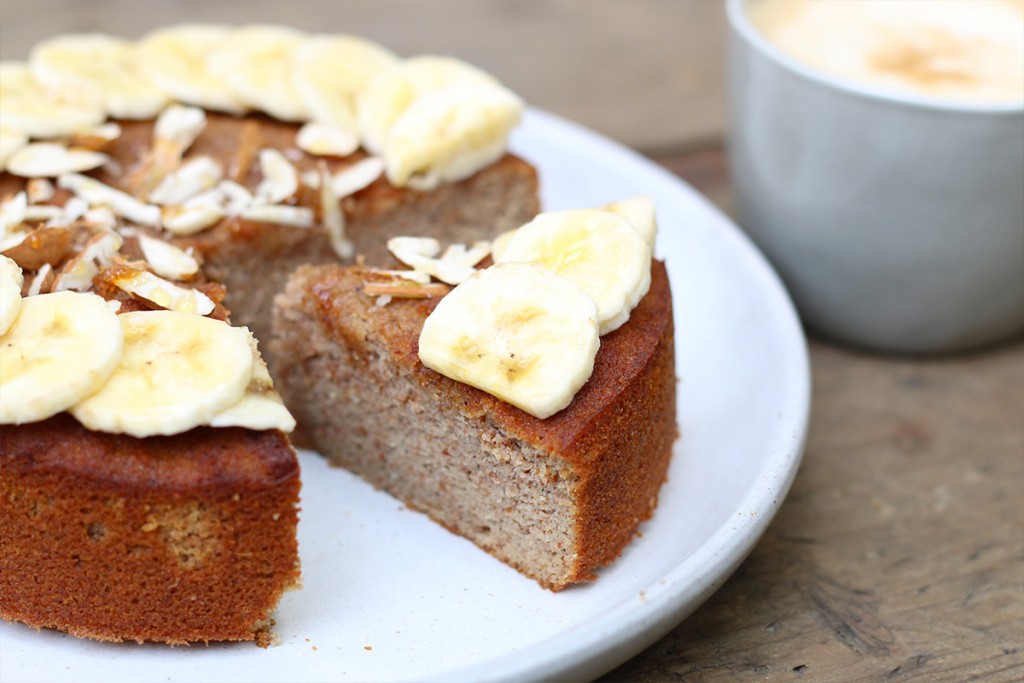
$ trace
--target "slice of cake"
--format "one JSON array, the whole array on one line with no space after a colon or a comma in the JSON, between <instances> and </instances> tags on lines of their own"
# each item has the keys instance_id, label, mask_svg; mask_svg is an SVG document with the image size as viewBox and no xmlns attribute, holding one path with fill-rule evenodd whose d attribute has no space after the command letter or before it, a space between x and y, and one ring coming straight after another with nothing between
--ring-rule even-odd
<instances>
[{"instance_id":1,"label":"slice of cake","mask_svg":"<svg viewBox=\"0 0 1024 683\"><path fill-rule=\"evenodd\" d=\"M650 278L639 289L639 301L625 304L629 320L609 324L583 386L564 393L557 367L530 368L557 350L542 346L551 329L517 336L478 330L491 308L503 307L514 283L499 285L465 323L469 331L451 333L464 380L458 381L424 366L425 322L446 302L433 285L418 286L394 273L331 265L299 268L276 303L274 345L281 393L317 447L334 464L347 468L552 590L596 577L595 570L615 559L654 510L676 436L674 345L671 296L664 264L650 260ZM554 362L575 367L573 355L587 356L589 345L569 322L555 315L556 344L571 351ZM499 312L498 325L530 324L553 307L535 300L529 310ZM611 252L612 266L603 277L615 280L618 260L629 261L627 255ZM522 377L537 370L541 374L522 392ZM524 410L494 395L523 399ZM538 394L543 406L535 417L531 394ZM487 270L460 283L451 298ZM472 366L494 355L497 365ZM592 312L593 339L597 340L597 314ZM558 394L559 404L548 406L549 394ZM591 311L599 310L577 289ZM651 259L644 245L636 253ZM524 339L535 348L516 347ZM483 390L464 383L472 378Z\"/></svg>"}]
</instances>

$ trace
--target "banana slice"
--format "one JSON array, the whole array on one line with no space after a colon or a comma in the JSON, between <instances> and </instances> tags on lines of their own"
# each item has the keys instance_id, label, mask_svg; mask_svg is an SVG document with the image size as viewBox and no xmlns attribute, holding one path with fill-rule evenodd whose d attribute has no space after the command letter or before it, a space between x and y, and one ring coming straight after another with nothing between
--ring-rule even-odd
<instances>
[{"instance_id":1,"label":"banana slice","mask_svg":"<svg viewBox=\"0 0 1024 683\"><path fill-rule=\"evenodd\" d=\"M0 255L0 335L6 333L16 319L21 306L21 292L24 281L22 269L14 260L4 255Z\"/></svg>"},{"instance_id":2,"label":"banana slice","mask_svg":"<svg viewBox=\"0 0 1024 683\"><path fill-rule=\"evenodd\" d=\"M505 246L496 262L535 262L575 282L593 299L597 307L601 335L620 327L650 286L650 251L644 238L625 218L610 212L597 209L578 209L566 211L544 213L517 230Z\"/></svg>"},{"instance_id":3,"label":"banana slice","mask_svg":"<svg viewBox=\"0 0 1024 683\"><path fill-rule=\"evenodd\" d=\"M72 408L71 412L85 426L96 431L128 434L139 437L180 433L209 422L212 417L241 399L253 375L253 356L250 349L248 329L231 327L220 321L172 311L141 311L122 314L119 319L124 331L124 352L120 364L99 390Z\"/></svg>"},{"instance_id":4,"label":"banana slice","mask_svg":"<svg viewBox=\"0 0 1024 683\"><path fill-rule=\"evenodd\" d=\"M154 31L144 36L137 45L139 69L156 84L180 101L208 109L239 115L245 113L247 107L234 93L225 80L213 73L207 67L208 58L227 38L232 29L227 26L207 24L183 24Z\"/></svg>"},{"instance_id":5,"label":"banana slice","mask_svg":"<svg viewBox=\"0 0 1024 683\"><path fill-rule=\"evenodd\" d=\"M228 83L235 96L248 105L284 121L304 121L312 118L310 110L305 106L293 82L295 70L295 54L305 37L303 32L281 26L267 25L250 25L230 32L210 55L206 65L212 74Z\"/></svg>"},{"instance_id":6,"label":"banana slice","mask_svg":"<svg viewBox=\"0 0 1024 683\"><path fill-rule=\"evenodd\" d=\"M361 133L367 149L379 154L386 149L390 131L408 109L426 94L451 87L466 86L474 88L501 87L498 81L478 68L454 58L431 56L421 56L398 63L380 73L357 99L357 111Z\"/></svg>"},{"instance_id":7,"label":"banana slice","mask_svg":"<svg viewBox=\"0 0 1024 683\"><path fill-rule=\"evenodd\" d=\"M77 132L100 124L106 119L106 112L93 99L81 100L71 99L66 91L52 92L34 79L27 65L19 62L2 62L0 66L0 110L2 114L2 125L5 131L15 131L36 139L46 139L73 135Z\"/></svg>"},{"instance_id":8,"label":"banana slice","mask_svg":"<svg viewBox=\"0 0 1024 683\"><path fill-rule=\"evenodd\" d=\"M96 295L71 292L61 292L27 297L22 300L20 312L14 324L0 340L0 424L18 424L40 421L68 409L100 388L118 366L124 346L124 336L118 318L105 300Z\"/></svg>"},{"instance_id":9,"label":"banana slice","mask_svg":"<svg viewBox=\"0 0 1024 683\"><path fill-rule=\"evenodd\" d=\"M425 321L419 340L419 356L424 365L455 380L477 387L541 419L551 416L568 405L591 374L599 343L596 307L588 295L572 282L536 264L510 263L492 267L471 276L445 296Z\"/></svg>"},{"instance_id":10,"label":"banana slice","mask_svg":"<svg viewBox=\"0 0 1024 683\"><path fill-rule=\"evenodd\" d=\"M234 426L257 430L278 429L287 433L293 431L296 425L295 419L287 409L274 389L272 380L266 365L254 346L254 368L252 378L242 399L213 417L208 425L215 427L223 427Z\"/></svg>"},{"instance_id":11,"label":"banana slice","mask_svg":"<svg viewBox=\"0 0 1024 683\"><path fill-rule=\"evenodd\" d=\"M628 220L643 236L652 254L655 248L657 229L655 206L653 200L646 196L637 196L605 205L599 208L622 216Z\"/></svg>"},{"instance_id":12,"label":"banana slice","mask_svg":"<svg viewBox=\"0 0 1024 683\"><path fill-rule=\"evenodd\" d=\"M311 37L302 42L295 54L294 86L306 107L317 121L337 126L351 133L359 133L354 100L379 73L399 61L395 54L371 41L349 35L321 35Z\"/></svg>"},{"instance_id":13,"label":"banana slice","mask_svg":"<svg viewBox=\"0 0 1024 683\"><path fill-rule=\"evenodd\" d=\"M71 91L82 99L95 98L111 117L128 119L151 119L170 102L168 95L138 71L138 60L134 43L102 33L61 35L37 44L31 52L29 62L34 77L43 85L54 91Z\"/></svg>"}]
</instances>

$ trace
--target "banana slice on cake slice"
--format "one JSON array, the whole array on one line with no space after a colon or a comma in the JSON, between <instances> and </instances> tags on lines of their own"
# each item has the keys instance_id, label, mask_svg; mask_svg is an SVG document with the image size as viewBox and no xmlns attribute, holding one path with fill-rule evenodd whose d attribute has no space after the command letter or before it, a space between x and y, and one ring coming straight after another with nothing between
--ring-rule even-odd
<instances>
[{"instance_id":1,"label":"banana slice on cake slice","mask_svg":"<svg viewBox=\"0 0 1024 683\"><path fill-rule=\"evenodd\" d=\"M18 424L41 421L68 409L103 386L120 362L124 346L124 335L117 316L109 304L99 296L68 291L27 297L21 300L20 310L14 323L0 339L0 424Z\"/></svg>"},{"instance_id":2,"label":"banana slice on cake slice","mask_svg":"<svg viewBox=\"0 0 1024 683\"><path fill-rule=\"evenodd\" d=\"M370 40L348 35L317 35L304 40L295 52L293 83L304 104L311 113L314 120L336 126L350 133L358 134L355 99L380 72L397 63L400 59L393 53Z\"/></svg>"},{"instance_id":3,"label":"banana slice on cake slice","mask_svg":"<svg viewBox=\"0 0 1024 683\"><path fill-rule=\"evenodd\" d=\"M167 93L159 88L139 71L137 53L133 42L101 33L63 35L38 43L32 50L29 61L33 76L43 85L53 91L67 91L75 93L78 99L94 98L111 117L129 119L147 119L156 116L170 101Z\"/></svg>"},{"instance_id":4,"label":"banana slice on cake slice","mask_svg":"<svg viewBox=\"0 0 1024 683\"><path fill-rule=\"evenodd\" d=\"M22 297L21 292L24 280L22 269L14 260L4 255L0 255L0 335L4 335L14 322L20 309Z\"/></svg>"},{"instance_id":5,"label":"banana slice on cake slice","mask_svg":"<svg viewBox=\"0 0 1024 683\"><path fill-rule=\"evenodd\" d=\"M3 143L5 147L23 138L22 146L28 142L26 138L46 139L69 136L102 123L106 118L106 111L93 99L73 99L64 91L53 92L34 79L28 65L20 62L1 62L0 68L0 124L4 131L3 136L10 139ZM21 138L14 137L20 132Z\"/></svg>"},{"instance_id":6,"label":"banana slice on cake slice","mask_svg":"<svg viewBox=\"0 0 1024 683\"><path fill-rule=\"evenodd\" d=\"M505 151L510 130L521 120L523 102L488 74L459 60L445 57L424 56L404 61L380 73L359 97L357 106L361 133L367 149L385 157L387 175L394 185L411 185L418 189L429 189L444 181L455 181L468 176L499 158Z\"/></svg>"},{"instance_id":7,"label":"banana slice on cake slice","mask_svg":"<svg viewBox=\"0 0 1024 683\"><path fill-rule=\"evenodd\" d=\"M597 307L601 335L615 330L628 320L631 311L647 292L651 283L650 268L651 252L644 237L624 218L614 213L598 209L577 209L542 214L513 233L495 258L496 263L527 262L537 263L557 274L570 279L592 298Z\"/></svg>"},{"instance_id":8,"label":"banana slice on cake slice","mask_svg":"<svg viewBox=\"0 0 1024 683\"><path fill-rule=\"evenodd\" d=\"M599 343L596 306L587 294L574 283L536 264L510 263L493 266L471 276L446 295L426 319L419 338L419 356L424 365L455 380L477 387L541 419L551 416L566 407L591 375Z\"/></svg>"},{"instance_id":9,"label":"banana slice on cake slice","mask_svg":"<svg viewBox=\"0 0 1024 683\"><path fill-rule=\"evenodd\" d=\"M253 361L247 329L234 327L217 320L175 311L138 311L120 315L119 320L124 332L124 352L120 364L100 389L71 409L72 414L85 426L96 431L128 434L139 437L180 433L209 422L212 417L241 399L253 375Z\"/></svg>"},{"instance_id":10,"label":"banana slice on cake slice","mask_svg":"<svg viewBox=\"0 0 1024 683\"><path fill-rule=\"evenodd\" d=\"M219 46L209 56L207 66L213 75L225 81L238 99L250 106L285 121L305 121L312 118L310 110L305 106L293 81L296 53L306 36L303 32L282 26L257 24L243 27L230 32Z\"/></svg>"},{"instance_id":11,"label":"banana slice on cake slice","mask_svg":"<svg viewBox=\"0 0 1024 683\"><path fill-rule=\"evenodd\" d=\"M610 203L599 208L620 215L628 220L634 228L638 230L644 238L652 254L655 248L657 232L657 222L654 202L650 197L641 195Z\"/></svg>"},{"instance_id":12,"label":"banana slice on cake slice","mask_svg":"<svg viewBox=\"0 0 1024 683\"><path fill-rule=\"evenodd\" d=\"M137 45L139 69L158 86L180 101L212 110L239 115L247 111L246 105L233 91L226 80L212 72L207 66L210 55L224 43L233 29L225 25L189 23L159 29L143 36Z\"/></svg>"}]
</instances>

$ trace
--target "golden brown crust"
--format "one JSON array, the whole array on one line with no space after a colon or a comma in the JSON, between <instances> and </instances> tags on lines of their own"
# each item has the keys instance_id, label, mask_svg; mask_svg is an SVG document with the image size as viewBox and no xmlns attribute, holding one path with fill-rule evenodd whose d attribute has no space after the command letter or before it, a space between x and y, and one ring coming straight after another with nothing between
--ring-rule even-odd
<instances>
[{"instance_id":1,"label":"golden brown crust","mask_svg":"<svg viewBox=\"0 0 1024 683\"><path fill-rule=\"evenodd\" d=\"M143 439L90 432L64 413L41 423L0 428L0 617L38 627L50 627L101 640L148 640L172 643L220 640L264 640L271 612L284 591L298 584L299 572L296 537L299 471L294 452L281 432L202 428L178 436Z\"/></svg>"}]
</instances>

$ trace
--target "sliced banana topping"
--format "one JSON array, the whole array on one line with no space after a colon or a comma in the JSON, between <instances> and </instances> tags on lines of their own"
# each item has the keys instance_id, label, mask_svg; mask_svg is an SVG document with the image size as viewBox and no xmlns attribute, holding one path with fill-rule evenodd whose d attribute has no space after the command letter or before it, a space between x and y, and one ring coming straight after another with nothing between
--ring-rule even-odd
<instances>
[{"instance_id":1,"label":"sliced banana topping","mask_svg":"<svg viewBox=\"0 0 1024 683\"><path fill-rule=\"evenodd\" d=\"M210 56L226 39L232 27L208 24L183 24L153 31L142 38L137 47L140 70L158 86L180 101L213 110L236 114L243 114L248 109L241 99L235 95L226 80L216 75L206 66Z\"/></svg>"},{"instance_id":2,"label":"sliced banana topping","mask_svg":"<svg viewBox=\"0 0 1024 683\"><path fill-rule=\"evenodd\" d=\"M302 32L282 26L270 25L250 25L230 32L210 55L207 66L214 75L228 83L235 96L251 107L261 110L284 121L306 121L312 118L310 111L304 104L293 82L295 70L295 55L305 36Z\"/></svg>"},{"instance_id":3,"label":"sliced banana topping","mask_svg":"<svg viewBox=\"0 0 1024 683\"><path fill-rule=\"evenodd\" d=\"M254 348L254 365L252 378L241 400L215 415L208 424L213 427L241 427L256 430L278 429L287 433L293 431L297 422L284 405L280 397L274 389L272 380L266 365L258 351Z\"/></svg>"},{"instance_id":4,"label":"sliced banana topping","mask_svg":"<svg viewBox=\"0 0 1024 683\"><path fill-rule=\"evenodd\" d=\"M2 114L2 128L11 131L16 131L35 139L45 139L69 136L83 129L101 124L107 116L105 110L92 99L73 99L67 91L59 90L53 91L36 81L27 65L19 62L2 62L0 66L0 110Z\"/></svg>"},{"instance_id":5,"label":"sliced banana topping","mask_svg":"<svg viewBox=\"0 0 1024 683\"><path fill-rule=\"evenodd\" d=\"M18 424L40 421L66 410L99 389L114 371L121 359L124 337L118 318L106 301L95 295L70 292L61 292L23 298L17 320L0 340L0 424Z\"/></svg>"},{"instance_id":6,"label":"sliced banana topping","mask_svg":"<svg viewBox=\"0 0 1024 683\"><path fill-rule=\"evenodd\" d=\"M16 319L21 306L22 297L21 292L24 281L22 270L14 260L0 254L0 335L6 333Z\"/></svg>"},{"instance_id":7,"label":"sliced banana topping","mask_svg":"<svg viewBox=\"0 0 1024 683\"><path fill-rule=\"evenodd\" d=\"M249 341L251 334L244 328L234 328L217 320L171 311L145 311L121 314L118 318L124 333L124 351L119 365L99 390L73 407L70 412L84 425L93 430L128 434L138 437L179 433L209 422L217 414L240 401L253 376L253 358Z\"/></svg>"},{"instance_id":8,"label":"sliced banana topping","mask_svg":"<svg viewBox=\"0 0 1024 683\"><path fill-rule=\"evenodd\" d=\"M599 342L596 307L590 297L574 283L536 264L510 263L479 271L452 290L426 319L419 340L419 357L427 367L458 381L477 387L541 419L549 417L567 406L592 373Z\"/></svg>"},{"instance_id":9,"label":"sliced banana topping","mask_svg":"<svg viewBox=\"0 0 1024 683\"><path fill-rule=\"evenodd\" d=\"M13 153L6 163L6 169L13 174L27 178L53 178L66 173L75 173L95 169L105 164L109 159L108 155L80 148L69 148L62 144L48 142L29 143Z\"/></svg>"},{"instance_id":10,"label":"sliced banana topping","mask_svg":"<svg viewBox=\"0 0 1024 683\"><path fill-rule=\"evenodd\" d=\"M637 196L607 204L600 208L620 215L627 219L640 233L644 238L652 254L654 253L657 233L657 225L654 201L648 196Z\"/></svg>"},{"instance_id":11,"label":"sliced banana topping","mask_svg":"<svg viewBox=\"0 0 1024 683\"><path fill-rule=\"evenodd\" d=\"M37 44L32 50L29 61L33 76L44 86L55 92L68 91L83 101L93 97L109 115L116 118L135 119L152 118L169 103L169 96L138 71L138 60L134 43L108 35L96 33L61 35Z\"/></svg>"},{"instance_id":12,"label":"sliced banana topping","mask_svg":"<svg viewBox=\"0 0 1024 683\"><path fill-rule=\"evenodd\" d=\"M486 73L468 64L452 58L425 56L404 61L382 72L358 98L359 123L365 147L385 157L387 177L396 185L412 184L417 189L429 189L442 182L464 178L497 159L506 149L509 132L520 121L523 105L521 100Z\"/></svg>"},{"instance_id":13,"label":"sliced banana topping","mask_svg":"<svg viewBox=\"0 0 1024 683\"><path fill-rule=\"evenodd\" d=\"M544 213L517 230L508 241L497 262L534 262L575 282L592 298L597 307L601 335L610 332L622 325L650 286L650 251L644 238L625 218L610 212L597 209L579 209L566 211Z\"/></svg>"},{"instance_id":14,"label":"sliced banana topping","mask_svg":"<svg viewBox=\"0 0 1024 683\"><path fill-rule=\"evenodd\" d=\"M351 134L358 134L355 99L381 71L398 62L397 56L376 43L358 37L345 35L323 35L310 37L303 41L295 53L295 68L293 79L296 90L315 121L333 125Z\"/></svg>"}]
</instances>

